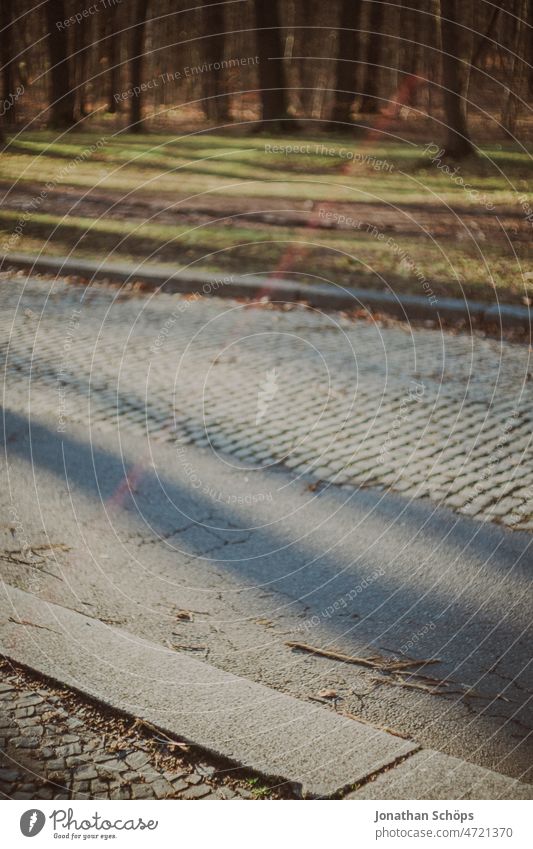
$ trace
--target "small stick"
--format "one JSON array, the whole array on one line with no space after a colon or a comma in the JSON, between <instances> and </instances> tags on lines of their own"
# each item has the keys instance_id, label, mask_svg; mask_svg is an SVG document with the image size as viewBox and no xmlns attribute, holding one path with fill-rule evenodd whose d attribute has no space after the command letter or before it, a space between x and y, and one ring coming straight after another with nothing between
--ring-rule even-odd
<instances>
[{"instance_id":1,"label":"small stick","mask_svg":"<svg viewBox=\"0 0 533 849\"><path fill-rule=\"evenodd\" d=\"M390 671L397 671L406 670L413 666L419 666L430 663L434 663L441 662L436 659L429 660L390 662L385 658L381 659L377 658L364 658L347 655L341 652L314 647L304 643L290 641L286 642L286 646L296 649L343 662L352 664L361 665L371 668L384 669Z\"/></svg>"},{"instance_id":2,"label":"small stick","mask_svg":"<svg viewBox=\"0 0 533 849\"><path fill-rule=\"evenodd\" d=\"M51 631L58 634L61 633L47 626L41 625L40 624L31 622L27 620L19 620L15 618L10 616L7 621L10 621L17 625L30 626Z\"/></svg>"},{"instance_id":3,"label":"small stick","mask_svg":"<svg viewBox=\"0 0 533 849\"><path fill-rule=\"evenodd\" d=\"M409 736L390 728L391 727L379 725L369 721L361 717L348 712L342 712L341 710L340 715L341 715L379 730L381 730L393 735L399 737L403 739L410 739Z\"/></svg>"}]
</instances>

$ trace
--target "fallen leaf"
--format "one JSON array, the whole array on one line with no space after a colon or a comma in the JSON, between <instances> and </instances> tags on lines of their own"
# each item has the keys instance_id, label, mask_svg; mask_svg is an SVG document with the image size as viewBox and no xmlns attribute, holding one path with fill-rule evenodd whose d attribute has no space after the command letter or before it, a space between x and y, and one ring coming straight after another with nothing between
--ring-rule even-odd
<instances>
[{"instance_id":1,"label":"fallen leaf","mask_svg":"<svg viewBox=\"0 0 533 849\"><path fill-rule=\"evenodd\" d=\"M319 691L318 696L326 699L335 699L339 698L339 697L336 691L332 689L324 689L324 690Z\"/></svg>"},{"instance_id":2,"label":"fallen leaf","mask_svg":"<svg viewBox=\"0 0 533 849\"><path fill-rule=\"evenodd\" d=\"M176 613L176 617L181 620L188 621L193 621L193 615L191 611L187 610L178 610Z\"/></svg>"}]
</instances>

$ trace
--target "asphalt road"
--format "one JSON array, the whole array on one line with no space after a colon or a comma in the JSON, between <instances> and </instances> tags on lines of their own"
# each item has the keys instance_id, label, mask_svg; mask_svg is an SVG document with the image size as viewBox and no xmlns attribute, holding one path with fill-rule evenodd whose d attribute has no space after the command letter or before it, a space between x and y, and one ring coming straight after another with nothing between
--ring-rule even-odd
<instances>
[{"instance_id":1,"label":"asphalt road","mask_svg":"<svg viewBox=\"0 0 533 849\"><path fill-rule=\"evenodd\" d=\"M462 446L465 488L480 480L488 486L463 498L464 513L483 492L504 486L502 472L514 456L511 478L521 484L481 507L475 518L506 520L514 527L527 526L529 475L527 351L487 340L312 314L302 310L249 309L231 302L137 297L114 303L114 292L89 292L80 305L80 288L18 281L4 295L4 326L8 334L4 394L7 479L1 495L4 512L1 574L11 585L184 651L227 670L305 699L333 689L339 708L414 737L420 743L525 780L531 780L531 674L528 626L530 622L531 534L454 513L438 495L459 478L442 446ZM362 480L362 466L336 481L335 454L345 472L359 426L367 421L368 458L380 472ZM312 655L285 645L293 641L376 660L373 668ZM420 660L417 679L387 672L387 659ZM394 475L376 456L399 457L401 446L419 458L403 460ZM445 441L443 419L429 415L442 403L452 417ZM231 325L218 334L216 317L229 312ZM432 489L437 464L450 475ZM273 443L284 434L283 457L276 457ZM507 509L485 515L491 504L499 505L508 497ZM350 363L357 362L358 381L349 381ZM346 336L358 356L346 355Z\"/></svg>"}]
</instances>

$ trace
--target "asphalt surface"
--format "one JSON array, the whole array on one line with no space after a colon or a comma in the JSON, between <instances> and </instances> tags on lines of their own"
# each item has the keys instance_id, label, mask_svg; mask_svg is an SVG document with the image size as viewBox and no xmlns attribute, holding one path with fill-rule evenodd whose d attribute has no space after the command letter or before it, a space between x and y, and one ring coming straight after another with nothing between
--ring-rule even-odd
<instances>
[{"instance_id":1,"label":"asphalt surface","mask_svg":"<svg viewBox=\"0 0 533 849\"><path fill-rule=\"evenodd\" d=\"M7 480L1 496L8 520L2 525L2 576L12 585L304 700L332 690L338 708L408 735L421 744L524 780L531 780L531 672L529 651L531 534L493 523L528 528L530 477L528 351L523 348L423 329L386 327L338 316L342 331L326 329L335 319L298 309L285 312L212 301L134 297L116 302L113 291L89 291L80 305L80 288L20 280L4 290L4 327L8 334L4 395ZM337 483L364 422L370 450L365 460L380 472L365 478L361 464ZM372 668L317 656L286 646L291 641L381 660ZM386 659L421 660L417 672L444 683L389 674ZM457 423L428 437L439 403ZM464 475L463 500L446 508L447 489ZM473 511L475 519L452 512L451 506L467 511L489 489L493 499ZM442 447L462 446L463 465L459 474ZM400 457L400 443L407 452L393 473L378 457ZM217 333L217 316L231 310L231 325ZM501 477L506 475L519 484L510 493ZM274 441L283 434L286 440L276 457ZM346 335L358 356L346 352ZM476 479L487 485L472 492ZM358 381L349 370L356 361Z\"/></svg>"}]
</instances>

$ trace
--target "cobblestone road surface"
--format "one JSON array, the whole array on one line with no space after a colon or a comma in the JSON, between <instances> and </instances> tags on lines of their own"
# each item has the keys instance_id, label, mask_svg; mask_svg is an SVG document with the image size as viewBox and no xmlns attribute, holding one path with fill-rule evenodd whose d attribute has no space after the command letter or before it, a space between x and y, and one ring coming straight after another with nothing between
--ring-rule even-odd
<instances>
[{"instance_id":1,"label":"cobblestone road surface","mask_svg":"<svg viewBox=\"0 0 533 849\"><path fill-rule=\"evenodd\" d=\"M147 431L151 439L211 446L215 454L230 455L249 465L250 473L282 464L294 472L339 486L384 486L414 498L423 496L480 520L498 522L515 529L533 531L533 389L531 351L527 346L458 333L324 313L300 306L249 305L230 300L164 295L120 294L114 289L68 286L61 282L27 280L3 278L0 297L7 406L49 410L52 386L59 429L71 421Z\"/></svg>"}]
</instances>

